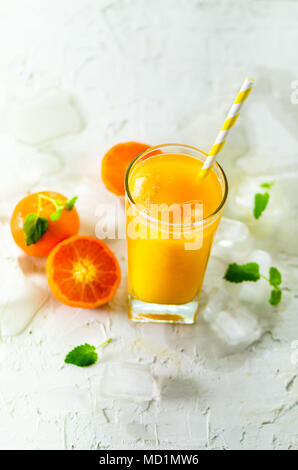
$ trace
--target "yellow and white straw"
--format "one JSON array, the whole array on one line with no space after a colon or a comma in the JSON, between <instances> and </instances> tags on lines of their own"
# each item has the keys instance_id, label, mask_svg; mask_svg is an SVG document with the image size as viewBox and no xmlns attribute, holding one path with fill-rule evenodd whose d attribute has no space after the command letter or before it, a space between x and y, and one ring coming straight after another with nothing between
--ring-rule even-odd
<instances>
[{"instance_id":1,"label":"yellow and white straw","mask_svg":"<svg viewBox=\"0 0 298 470\"><path fill-rule=\"evenodd\" d=\"M229 131L235 123L240 113L240 110L244 102L247 98L252 88L254 80L251 78L246 78L240 89L238 94L232 106L229 111L225 121L219 133L218 134L209 154L206 159L200 172L200 177L207 175L208 171L213 165L219 152L221 151L226 141Z\"/></svg>"}]
</instances>

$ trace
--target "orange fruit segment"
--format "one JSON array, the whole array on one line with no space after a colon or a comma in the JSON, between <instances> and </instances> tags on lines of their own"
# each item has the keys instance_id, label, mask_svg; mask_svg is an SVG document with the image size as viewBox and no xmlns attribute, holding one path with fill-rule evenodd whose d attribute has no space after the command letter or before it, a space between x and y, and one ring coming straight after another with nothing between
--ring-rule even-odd
<instances>
[{"instance_id":1,"label":"orange fruit segment","mask_svg":"<svg viewBox=\"0 0 298 470\"><path fill-rule=\"evenodd\" d=\"M140 154L149 148L149 146L145 144L136 142L124 142L126 143L121 143L114 146L104 155L102 162L102 178L104 183L108 190L109 190L116 195L121 196L125 196L125 188L124 181L127 168L132 160Z\"/></svg>"},{"instance_id":2,"label":"orange fruit segment","mask_svg":"<svg viewBox=\"0 0 298 470\"><path fill-rule=\"evenodd\" d=\"M78 235L67 239L57 245L51 252L47 260L46 271L50 289L56 299L67 305L82 308L91 309L104 304L110 300L114 295L120 283L121 275L119 264L114 254L104 242L96 238L82 235Z\"/></svg>"}]
</instances>

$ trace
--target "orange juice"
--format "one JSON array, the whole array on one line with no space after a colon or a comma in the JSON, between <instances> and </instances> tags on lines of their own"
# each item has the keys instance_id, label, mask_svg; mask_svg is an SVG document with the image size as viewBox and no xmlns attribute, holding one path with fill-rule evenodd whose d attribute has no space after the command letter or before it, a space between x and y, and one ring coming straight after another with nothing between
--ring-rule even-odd
<instances>
[{"instance_id":1,"label":"orange juice","mask_svg":"<svg viewBox=\"0 0 298 470\"><path fill-rule=\"evenodd\" d=\"M204 156L199 150L184 146L168 145L146 151L134 161L127 173L126 179L127 199L127 228L128 274L131 319L139 321L167 321L185 323L194 323L199 297L214 235L220 219L221 211L226 195L226 178L217 164L206 179L199 180L198 175L203 164ZM194 221L192 211L188 212L188 218L178 219L170 211L171 217L163 218L163 210L153 211L157 207L180 207L189 204L191 208L195 201L201 206L201 218ZM187 152L183 153L185 147Z\"/></svg>"}]
</instances>

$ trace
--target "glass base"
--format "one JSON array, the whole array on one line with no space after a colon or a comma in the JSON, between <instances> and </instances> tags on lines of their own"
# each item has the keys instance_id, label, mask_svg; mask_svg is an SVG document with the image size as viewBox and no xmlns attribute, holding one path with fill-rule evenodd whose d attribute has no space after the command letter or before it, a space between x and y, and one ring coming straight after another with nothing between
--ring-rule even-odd
<instances>
[{"instance_id":1,"label":"glass base","mask_svg":"<svg viewBox=\"0 0 298 470\"><path fill-rule=\"evenodd\" d=\"M179 305L159 304L149 303L133 298L129 297L129 315L132 320L138 322L170 323L185 324L193 324L196 320L196 314L198 309L199 299L197 297L188 303Z\"/></svg>"}]
</instances>

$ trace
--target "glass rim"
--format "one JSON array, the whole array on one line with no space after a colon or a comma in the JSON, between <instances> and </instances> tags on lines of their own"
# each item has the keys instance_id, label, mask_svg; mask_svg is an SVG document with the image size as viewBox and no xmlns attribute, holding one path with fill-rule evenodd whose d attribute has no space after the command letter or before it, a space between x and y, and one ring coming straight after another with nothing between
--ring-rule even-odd
<instances>
[{"instance_id":1,"label":"glass rim","mask_svg":"<svg viewBox=\"0 0 298 470\"><path fill-rule=\"evenodd\" d=\"M224 193L221 201L218 207L210 214L208 216L197 222L192 222L189 224L177 224L162 222L149 215L145 212L139 209L139 206L133 199L129 189L129 182L128 182L130 171L136 161L140 158L153 150L172 146L173 147L180 147L184 148L198 152L206 157L209 155L202 150L196 147L186 144L172 143L168 143L150 147L135 157L130 163L126 171L125 178L125 191L130 203L137 208L141 215L150 220L156 223L174 227L177 226L198 226L204 224L218 214L223 207L226 201L228 193L228 183L226 175L221 165L216 161L214 165L219 169L224 181Z\"/></svg>"}]
</instances>

